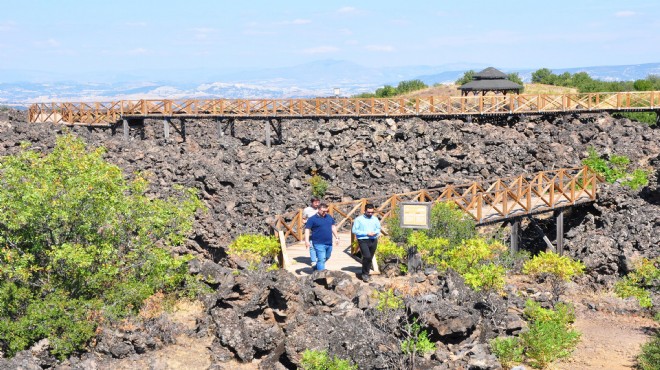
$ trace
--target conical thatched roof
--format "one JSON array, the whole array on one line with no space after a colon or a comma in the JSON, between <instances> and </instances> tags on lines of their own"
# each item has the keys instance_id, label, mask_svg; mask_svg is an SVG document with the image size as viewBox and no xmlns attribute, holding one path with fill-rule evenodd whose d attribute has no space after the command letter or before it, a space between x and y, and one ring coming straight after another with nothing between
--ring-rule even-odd
<instances>
[{"instance_id":1,"label":"conical thatched roof","mask_svg":"<svg viewBox=\"0 0 660 370\"><path fill-rule=\"evenodd\" d=\"M482 79L507 79L507 75L504 73L492 67L489 67L475 74L474 77L475 80Z\"/></svg>"}]
</instances>

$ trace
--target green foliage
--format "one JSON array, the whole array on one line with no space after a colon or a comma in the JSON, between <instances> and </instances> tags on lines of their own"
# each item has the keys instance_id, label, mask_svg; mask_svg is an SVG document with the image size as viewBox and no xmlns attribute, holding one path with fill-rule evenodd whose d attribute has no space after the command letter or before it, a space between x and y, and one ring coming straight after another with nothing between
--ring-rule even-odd
<instances>
[{"instance_id":1,"label":"green foliage","mask_svg":"<svg viewBox=\"0 0 660 370\"><path fill-rule=\"evenodd\" d=\"M311 350L307 349L302 354L300 365L303 370L357 370L357 365L354 365L348 360L341 359L337 357L330 358L327 351Z\"/></svg>"},{"instance_id":2,"label":"green foliage","mask_svg":"<svg viewBox=\"0 0 660 370\"><path fill-rule=\"evenodd\" d=\"M507 79L513 82L522 86L523 88L523 89L520 90L520 93L523 93L524 91L524 83L521 77L520 76L517 72L515 72L507 74Z\"/></svg>"},{"instance_id":3,"label":"green foliage","mask_svg":"<svg viewBox=\"0 0 660 370\"><path fill-rule=\"evenodd\" d=\"M540 252L540 254L534 257L526 263L523 268L523 273L531 275L550 275L554 276L560 280L568 282L573 277L581 274L584 272L585 266L581 261L573 260L567 256L560 256L553 252Z\"/></svg>"},{"instance_id":4,"label":"green foliage","mask_svg":"<svg viewBox=\"0 0 660 370\"><path fill-rule=\"evenodd\" d=\"M406 251L404 247L397 244L393 242L390 238L386 237L381 237L378 241L378 246L376 252L376 259L379 265L384 263L390 260L394 260L398 262L404 259L406 255Z\"/></svg>"},{"instance_id":5,"label":"green foliage","mask_svg":"<svg viewBox=\"0 0 660 370\"><path fill-rule=\"evenodd\" d=\"M583 274L585 267L581 261L574 260L567 256L560 256L553 252L541 252L523 265L523 273L539 277L547 277L551 287L554 299L553 303L558 302L560 295L565 291L565 282L569 281L575 276Z\"/></svg>"},{"instance_id":6,"label":"green foliage","mask_svg":"<svg viewBox=\"0 0 660 370\"><path fill-rule=\"evenodd\" d=\"M407 323L404 331L407 333L407 338L402 341L401 345L401 349L404 354L411 355L417 355L422 356L428 353L434 352L437 348L436 344L431 341L428 333L426 330L422 330L420 325L416 319L411 323Z\"/></svg>"},{"instance_id":7,"label":"green foliage","mask_svg":"<svg viewBox=\"0 0 660 370\"><path fill-rule=\"evenodd\" d=\"M382 311L395 310L404 308L405 306L403 299L395 295L393 289L391 289L384 291L376 291L375 293L378 299L377 310Z\"/></svg>"},{"instance_id":8,"label":"green foliage","mask_svg":"<svg viewBox=\"0 0 660 370\"><path fill-rule=\"evenodd\" d=\"M17 155L0 158L0 348L10 356L43 338L50 339L54 354L61 358L81 349L93 336L98 322L107 318L123 317L137 312L147 298L159 291L166 293L180 292L182 287L188 285L188 289L196 289L200 286L187 272L188 257L174 257L166 249L168 245L182 244L192 227L193 214L203 206L192 190L179 188L177 196L167 200L151 199L146 195L148 181L139 175L131 182L125 180L120 169L104 160L102 147L88 152L82 141L71 136L58 137L56 147L47 155L27 150Z\"/></svg>"},{"instance_id":9,"label":"green foliage","mask_svg":"<svg viewBox=\"0 0 660 370\"><path fill-rule=\"evenodd\" d=\"M560 86L577 88L579 92L583 93L592 92L613 92L636 91L643 91L660 90L660 77L653 75L649 75L646 79L642 79L634 81L603 81L594 79L585 72L580 72L573 74L566 72L559 75L555 74L550 70L546 68L542 68L532 73L532 82Z\"/></svg>"},{"instance_id":10,"label":"green foliage","mask_svg":"<svg viewBox=\"0 0 660 370\"><path fill-rule=\"evenodd\" d=\"M529 324L528 330L521 333L519 338L511 337L494 339L490 343L493 352L505 368L509 368L513 365L524 361L536 368L544 368L552 362L558 359L568 357L577 345L580 339L580 333L570 327L575 319L574 310L572 306L565 304L558 304L554 310L542 308L537 302L528 299L524 312Z\"/></svg>"},{"instance_id":11,"label":"green foliage","mask_svg":"<svg viewBox=\"0 0 660 370\"><path fill-rule=\"evenodd\" d=\"M455 84L460 86L465 84L473 80L476 73L474 70L469 70L465 72L464 75L455 81Z\"/></svg>"},{"instance_id":12,"label":"green foliage","mask_svg":"<svg viewBox=\"0 0 660 370\"><path fill-rule=\"evenodd\" d=\"M491 352L497 357L504 369L509 369L514 366L514 365L523 361L523 357L524 349L520 342L520 339L516 337L498 337L490 341Z\"/></svg>"},{"instance_id":13,"label":"green foliage","mask_svg":"<svg viewBox=\"0 0 660 370\"><path fill-rule=\"evenodd\" d=\"M588 166L600 175L603 176L608 183L613 183L622 179L622 185L627 186L636 191L639 187L648 185L648 178L650 171L640 169L636 169L630 172L630 161L628 157L619 155L611 155L609 160L602 158L592 146L588 150L588 157L581 162Z\"/></svg>"},{"instance_id":14,"label":"green foliage","mask_svg":"<svg viewBox=\"0 0 660 370\"><path fill-rule=\"evenodd\" d=\"M550 363L558 359L568 357L580 341L580 333L570 327L575 319L573 307L566 304L558 304L554 310L546 309L542 308L539 303L529 300L526 303L525 314L529 320L529 329L520 335L520 343L523 348L524 354L529 364L536 368L544 368Z\"/></svg>"},{"instance_id":15,"label":"green foliage","mask_svg":"<svg viewBox=\"0 0 660 370\"><path fill-rule=\"evenodd\" d=\"M652 340L641 347L641 352L637 359L638 365L639 370L655 370L660 369L660 332L657 332Z\"/></svg>"},{"instance_id":16,"label":"green foliage","mask_svg":"<svg viewBox=\"0 0 660 370\"><path fill-rule=\"evenodd\" d=\"M313 196L319 198L323 198L329 186L328 182L322 177L316 173L316 170L312 170L312 175L307 181L311 186L311 192Z\"/></svg>"},{"instance_id":17,"label":"green foliage","mask_svg":"<svg viewBox=\"0 0 660 370\"><path fill-rule=\"evenodd\" d=\"M611 115L616 118L627 118L631 120L648 124L650 126L655 126L657 121L657 112L616 112Z\"/></svg>"},{"instance_id":18,"label":"green foliage","mask_svg":"<svg viewBox=\"0 0 660 370\"><path fill-rule=\"evenodd\" d=\"M475 224L473 219L451 202L440 202L433 205L431 216L431 227L427 230L418 230L417 232L425 234L431 238L442 238L447 239L450 245L458 245L464 240L472 238L477 235ZM391 240L397 243L406 243L412 232L412 229L400 228L400 208L397 207L393 213L393 217L386 220L387 229L390 236Z\"/></svg>"},{"instance_id":19,"label":"green foliage","mask_svg":"<svg viewBox=\"0 0 660 370\"><path fill-rule=\"evenodd\" d=\"M413 80L400 81L396 88L390 85L386 85L381 88L379 88L373 93L363 93L353 96L355 98L387 98L405 94L415 91L427 88L428 86L422 81L418 79Z\"/></svg>"},{"instance_id":20,"label":"green foliage","mask_svg":"<svg viewBox=\"0 0 660 370\"><path fill-rule=\"evenodd\" d=\"M257 269L262 262L272 263L277 257L281 249L279 242L276 237L270 236L251 234L244 234L236 238L228 247L228 254L239 257L249 263L250 269Z\"/></svg>"},{"instance_id":21,"label":"green foliage","mask_svg":"<svg viewBox=\"0 0 660 370\"><path fill-rule=\"evenodd\" d=\"M433 238L423 231L417 230L410 234L407 243L409 247L415 248L420 255L423 262L428 265L435 265L437 266L441 264L448 249L449 245L449 240L442 238Z\"/></svg>"},{"instance_id":22,"label":"green foliage","mask_svg":"<svg viewBox=\"0 0 660 370\"><path fill-rule=\"evenodd\" d=\"M652 260L647 259L643 259L637 262L634 270L621 280L615 286L615 293L622 298L635 297L638 301L641 307L648 308L653 306L651 294L652 289L658 290L660 285L660 270L658 266L660 263L660 257Z\"/></svg>"}]
</instances>

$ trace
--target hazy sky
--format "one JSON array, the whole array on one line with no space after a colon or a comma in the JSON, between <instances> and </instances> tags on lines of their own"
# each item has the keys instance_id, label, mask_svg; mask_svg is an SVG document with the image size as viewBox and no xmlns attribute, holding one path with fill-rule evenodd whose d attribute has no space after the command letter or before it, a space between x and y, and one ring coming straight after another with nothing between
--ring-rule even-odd
<instances>
[{"instance_id":1,"label":"hazy sky","mask_svg":"<svg viewBox=\"0 0 660 370\"><path fill-rule=\"evenodd\" d=\"M346 60L369 66L438 65L458 62L479 63L506 68L552 68L660 62L660 0L484 1L297 1L216 1L188 0L184 1L66 0L4 0L0 20L0 69L18 69L70 73L89 71L121 71L141 69L280 67L324 59Z\"/></svg>"}]
</instances>

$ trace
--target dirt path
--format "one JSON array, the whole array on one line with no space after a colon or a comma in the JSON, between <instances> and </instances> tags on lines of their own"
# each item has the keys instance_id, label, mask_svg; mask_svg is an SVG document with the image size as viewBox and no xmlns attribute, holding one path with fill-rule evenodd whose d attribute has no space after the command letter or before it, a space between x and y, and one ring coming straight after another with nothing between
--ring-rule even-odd
<instances>
[{"instance_id":1,"label":"dirt path","mask_svg":"<svg viewBox=\"0 0 660 370\"><path fill-rule=\"evenodd\" d=\"M596 369L616 370L621 369L633 369L635 365L635 360L640 351L640 346L649 340L652 329L659 327L652 319L629 315L614 314L584 310L576 314L575 328L582 333L581 341L576 350L570 358L556 364L553 368L562 370L577 369L591 370Z\"/></svg>"}]
</instances>

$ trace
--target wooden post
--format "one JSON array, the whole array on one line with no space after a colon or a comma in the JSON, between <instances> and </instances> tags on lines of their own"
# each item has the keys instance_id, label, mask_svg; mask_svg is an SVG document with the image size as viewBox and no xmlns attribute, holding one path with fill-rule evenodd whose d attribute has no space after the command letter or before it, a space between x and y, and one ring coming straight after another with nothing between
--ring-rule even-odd
<instances>
[{"instance_id":1,"label":"wooden post","mask_svg":"<svg viewBox=\"0 0 660 370\"><path fill-rule=\"evenodd\" d=\"M563 245L564 247L563 238L564 233L563 230L563 224L564 214L563 210L559 210L556 219L556 245L557 243L556 250L557 254L562 255L563 253Z\"/></svg>"},{"instance_id":2,"label":"wooden post","mask_svg":"<svg viewBox=\"0 0 660 370\"><path fill-rule=\"evenodd\" d=\"M181 123L181 133L183 140L183 142L186 142L186 126L185 119L182 118L180 121Z\"/></svg>"},{"instance_id":3,"label":"wooden post","mask_svg":"<svg viewBox=\"0 0 660 370\"><path fill-rule=\"evenodd\" d=\"M270 148L271 146L271 132L270 121L268 120L266 120L265 127L265 142L267 147Z\"/></svg>"},{"instance_id":4,"label":"wooden post","mask_svg":"<svg viewBox=\"0 0 660 370\"><path fill-rule=\"evenodd\" d=\"M223 135L224 137L224 131L222 128L222 121L216 118L216 130L218 139L220 139Z\"/></svg>"},{"instance_id":5,"label":"wooden post","mask_svg":"<svg viewBox=\"0 0 660 370\"><path fill-rule=\"evenodd\" d=\"M514 253L518 252L519 246L519 237L520 223L520 219L513 219L511 223L510 247L510 253Z\"/></svg>"},{"instance_id":6,"label":"wooden post","mask_svg":"<svg viewBox=\"0 0 660 370\"><path fill-rule=\"evenodd\" d=\"M123 130L124 140L127 141L129 140L129 124L127 119L123 119Z\"/></svg>"},{"instance_id":7,"label":"wooden post","mask_svg":"<svg viewBox=\"0 0 660 370\"><path fill-rule=\"evenodd\" d=\"M165 141L169 141L170 131L169 122L169 118L166 118L163 120L164 134Z\"/></svg>"},{"instance_id":8,"label":"wooden post","mask_svg":"<svg viewBox=\"0 0 660 370\"><path fill-rule=\"evenodd\" d=\"M279 242L280 240L281 251L279 255L280 259L280 267L283 269L288 269L290 264L289 261L286 244L286 240L284 234L284 232L280 230L281 231L278 231Z\"/></svg>"}]
</instances>

